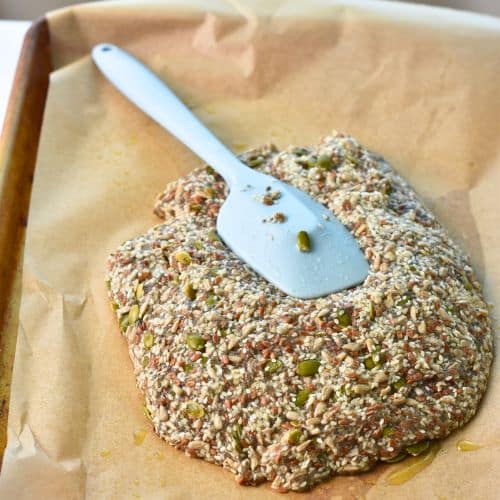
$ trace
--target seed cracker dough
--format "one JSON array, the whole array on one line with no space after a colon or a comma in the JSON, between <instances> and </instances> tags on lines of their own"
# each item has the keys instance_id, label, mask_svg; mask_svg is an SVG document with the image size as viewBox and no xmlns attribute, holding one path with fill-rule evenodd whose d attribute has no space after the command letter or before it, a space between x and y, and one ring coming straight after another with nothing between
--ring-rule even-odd
<instances>
[{"instance_id":1,"label":"seed cracker dough","mask_svg":"<svg viewBox=\"0 0 500 500\"><path fill-rule=\"evenodd\" d=\"M128 346L138 384L145 397L145 412L159 436L189 455L215 463L234 473L239 484L253 485L268 480L278 491L305 490L337 474L365 471L379 461L392 461L425 449L430 441L443 438L473 417L486 387L492 356L492 334L488 308L468 260L405 181L383 159L363 148L351 137L336 132L310 148L291 147L281 152L269 145L242 155L248 165L297 186L328 207L356 238L371 267L364 284L322 298L303 300L287 296L258 276L225 247L215 232L216 216L226 194L226 183L208 167L199 168L169 185L156 201L155 212L165 222L126 242L109 257L108 283L110 299Z\"/></svg>"}]
</instances>

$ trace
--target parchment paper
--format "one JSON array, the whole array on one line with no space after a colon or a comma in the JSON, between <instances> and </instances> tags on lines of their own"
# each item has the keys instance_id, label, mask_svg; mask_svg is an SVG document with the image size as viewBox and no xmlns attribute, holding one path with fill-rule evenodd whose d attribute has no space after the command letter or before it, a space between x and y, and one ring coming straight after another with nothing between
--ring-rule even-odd
<instances>
[{"instance_id":1,"label":"parchment paper","mask_svg":"<svg viewBox=\"0 0 500 500\"><path fill-rule=\"evenodd\" d=\"M256 2L181 0L168 2L97 3L49 14L54 63L31 204L24 264L22 304L9 419L9 440L0 477L0 498L213 499L278 497L267 485L251 489L235 485L231 474L218 467L185 457L155 436L145 418L126 348L108 306L103 279L107 255L123 241L159 222L152 214L153 199L166 183L200 164L198 159L120 96L96 70L87 56L93 44L105 41L120 44L155 69L225 143L237 151L273 140L278 146L311 144L334 128L349 133L387 158L407 178L472 257L490 302L500 303L500 282L498 192L500 185L500 20L396 3L282 0ZM338 477L305 495L291 494L286 498L400 498L497 499L500 470L500 381L495 367L486 397L475 420L443 443L443 450L429 467L402 486L388 486L383 478L395 466L381 466L362 476ZM460 454L454 444L465 438L485 445L478 451ZM136 445L133 434L147 429L144 442Z\"/></svg>"}]
</instances>

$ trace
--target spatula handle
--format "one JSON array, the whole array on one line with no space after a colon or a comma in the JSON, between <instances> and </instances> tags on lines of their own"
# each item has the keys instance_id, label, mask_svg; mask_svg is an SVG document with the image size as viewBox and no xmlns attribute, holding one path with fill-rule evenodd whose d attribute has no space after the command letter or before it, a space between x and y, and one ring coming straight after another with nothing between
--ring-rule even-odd
<instances>
[{"instance_id":1,"label":"spatula handle","mask_svg":"<svg viewBox=\"0 0 500 500\"><path fill-rule=\"evenodd\" d=\"M172 134L217 171L231 187L234 183L239 173L244 175L244 171L248 168L240 162L238 158L215 137L163 82L160 78L135 58L125 51L111 44L106 43L95 46L92 52L94 62L109 81L139 108Z\"/></svg>"}]
</instances>

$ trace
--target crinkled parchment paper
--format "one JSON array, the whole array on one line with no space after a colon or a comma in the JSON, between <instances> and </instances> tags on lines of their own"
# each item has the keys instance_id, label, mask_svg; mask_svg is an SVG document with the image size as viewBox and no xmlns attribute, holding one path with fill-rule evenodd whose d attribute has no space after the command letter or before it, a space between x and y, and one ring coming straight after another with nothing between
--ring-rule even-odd
<instances>
[{"instance_id":1,"label":"crinkled parchment paper","mask_svg":"<svg viewBox=\"0 0 500 500\"><path fill-rule=\"evenodd\" d=\"M266 484L258 488L238 487L231 474L213 465L185 457L153 435L144 416L126 347L110 312L103 281L107 255L123 241L159 222L152 214L153 199L166 183L200 164L198 159L118 94L95 69L88 55L93 44L105 41L120 44L154 68L224 142L236 151L271 141L279 146L309 144L334 128L350 133L386 158L406 177L470 254L490 302L500 303L500 285L498 192L500 185L500 20L396 3L285 0L260 2L180 0L168 2L109 2L72 8L49 15L54 61L29 218L24 265L22 300L9 421L9 441L0 478L0 498L213 499L278 497ZM475 420L445 441L433 464L402 486L387 486L384 477L396 466L381 466L365 475L336 478L305 495L291 494L286 498L413 498L480 499L497 498L500 473L500 380L494 367L488 392ZM477 452L461 453L455 449L460 438L485 444ZM141 428L147 431L142 445Z\"/></svg>"}]
</instances>

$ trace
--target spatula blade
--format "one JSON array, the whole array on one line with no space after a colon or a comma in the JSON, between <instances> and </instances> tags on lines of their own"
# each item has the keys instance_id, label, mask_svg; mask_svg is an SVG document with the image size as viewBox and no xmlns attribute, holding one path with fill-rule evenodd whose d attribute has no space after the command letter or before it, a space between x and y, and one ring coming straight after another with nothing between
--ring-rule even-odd
<instances>
[{"instance_id":1,"label":"spatula blade","mask_svg":"<svg viewBox=\"0 0 500 500\"><path fill-rule=\"evenodd\" d=\"M259 274L287 294L304 299L319 297L360 284L367 277L369 266L355 239L341 222L325 207L294 187L264 175L260 183L232 189L219 214L216 228L223 241L244 261ZM308 233L311 245L310 251L304 252L297 249L297 235L300 230ZM279 192L279 197L270 205L263 204L263 195ZM269 222L278 211L285 216L284 222Z\"/></svg>"}]
</instances>

